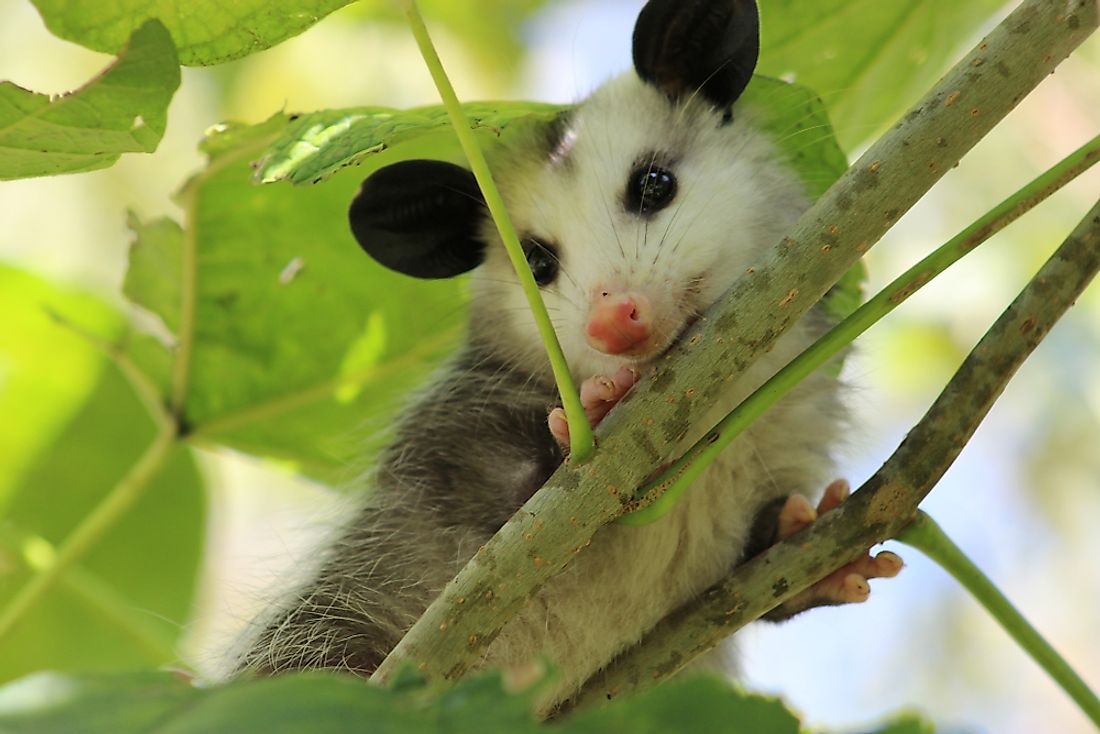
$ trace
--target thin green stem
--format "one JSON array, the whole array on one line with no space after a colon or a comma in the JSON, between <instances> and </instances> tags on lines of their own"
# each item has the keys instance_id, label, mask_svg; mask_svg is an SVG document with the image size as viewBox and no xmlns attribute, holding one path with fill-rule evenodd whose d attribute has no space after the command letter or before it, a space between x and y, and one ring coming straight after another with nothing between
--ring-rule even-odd
<instances>
[{"instance_id":1,"label":"thin green stem","mask_svg":"<svg viewBox=\"0 0 1100 734\"><path fill-rule=\"evenodd\" d=\"M18 592L0 614L0 642L6 637L29 610L33 608L57 583L74 564L85 555L139 498L167 457L177 438L175 424L167 423L161 426L153 442L130 470L100 503L74 530L57 550L56 557L44 564L30 582Z\"/></svg>"},{"instance_id":2,"label":"thin green stem","mask_svg":"<svg viewBox=\"0 0 1100 734\"><path fill-rule=\"evenodd\" d=\"M662 473L638 493L640 509L617 519L622 524L639 526L654 522L670 510L693 482L742 431L793 388L873 325L951 265L1100 160L1100 136L1097 136L1004 201L900 276L839 324L828 332L767 381Z\"/></svg>"},{"instance_id":3,"label":"thin green stem","mask_svg":"<svg viewBox=\"0 0 1100 734\"><path fill-rule=\"evenodd\" d=\"M985 609L1002 627L1055 681L1077 704L1089 719L1100 729L1100 700L1069 665L1020 613L1000 591L949 538L932 518L923 512L918 512L916 519L894 538L919 550L953 576Z\"/></svg>"},{"instance_id":4,"label":"thin green stem","mask_svg":"<svg viewBox=\"0 0 1100 734\"><path fill-rule=\"evenodd\" d=\"M405 13L410 27L446 108L453 127L485 199L487 206L500 235L527 299L548 354L567 417L570 433L570 456L573 461L583 461L590 457L594 448L592 431L580 401L579 395L553 327L500 194L492 178L491 172L429 36L415 0L404 0Z\"/></svg>"}]
</instances>

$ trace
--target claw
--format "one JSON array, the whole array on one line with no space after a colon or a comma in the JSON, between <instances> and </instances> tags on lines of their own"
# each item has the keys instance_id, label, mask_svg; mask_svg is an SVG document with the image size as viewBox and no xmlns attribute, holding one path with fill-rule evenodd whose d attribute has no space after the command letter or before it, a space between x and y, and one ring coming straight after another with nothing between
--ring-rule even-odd
<instances>
[{"instance_id":1,"label":"claw","mask_svg":"<svg viewBox=\"0 0 1100 734\"><path fill-rule=\"evenodd\" d=\"M869 579L895 577L904 566L901 557L889 551L884 551L874 556L867 552L833 572L812 586L783 604L770 617L775 618L785 618L810 607L864 602L870 594ZM777 523L777 539L783 540L814 522L818 516L835 509L843 503L850 494L849 483L844 480L837 480L827 485L822 498L815 509L803 495L790 495L780 512Z\"/></svg>"},{"instance_id":2,"label":"claw","mask_svg":"<svg viewBox=\"0 0 1100 734\"><path fill-rule=\"evenodd\" d=\"M623 366L611 377L597 375L589 378L582 383L580 390L581 403L591 426L595 428L638 380L640 376L635 367ZM552 409L548 417L548 422L551 433L562 447L566 448L569 443L569 433L566 415L561 407Z\"/></svg>"}]
</instances>

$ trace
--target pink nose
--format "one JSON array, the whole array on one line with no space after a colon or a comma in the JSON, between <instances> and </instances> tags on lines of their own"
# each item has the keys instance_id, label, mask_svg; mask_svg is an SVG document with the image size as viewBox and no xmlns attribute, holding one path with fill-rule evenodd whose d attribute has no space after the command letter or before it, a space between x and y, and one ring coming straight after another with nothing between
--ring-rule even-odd
<instances>
[{"instance_id":1,"label":"pink nose","mask_svg":"<svg viewBox=\"0 0 1100 734\"><path fill-rule=\"evenodd\" d=\"M604 353L614 355L626 353L639 346L650 336L652 324L652 309L649 301L645 296L638 293L630 293L601 292L596 294L589 315L587 327L587 341L594 348Z\"/></svg>"}]
</instances>

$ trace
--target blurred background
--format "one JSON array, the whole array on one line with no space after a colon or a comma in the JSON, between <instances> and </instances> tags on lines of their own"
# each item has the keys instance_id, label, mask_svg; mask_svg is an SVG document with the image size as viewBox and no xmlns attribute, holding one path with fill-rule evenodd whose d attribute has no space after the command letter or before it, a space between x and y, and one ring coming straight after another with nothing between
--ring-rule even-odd
<instances>
[{"instance_id":1,"label":"blurred background","mask_svg":"<svg viewBox=\"0 0 1100 734\"><path fill-rule=\"evenodd\" d=\"M1100 537L1090 525L1100 516L1100 292L1093 286L1032 357L924 506L1095 688L1100 688ZM181 213L171 194L205 162L196 147L206 128L227 118L256 124L276 112L374 104L402 107L437 102L436 94L405 27L368 3L348 6L296 38L237 62L206 69L184 69L182 86L172 104L167 134L155 155L127 155L112 169L83 175L0 183L0 262L128 309L120 294L130 236L125 224L128 208L145 219ZM780 694L815 726L865 725L906 707L921 710L948 731L1025 733L1093 731L1069 701L946 574L910 550L891 548L905 557L907 569L896 581L877 582L867 605L814 611L780 626L757 625L738 636L746 687ZM842 473L858 485L889 455L985 330L1100 194L1100 170L1083 176L925 289L865 337L846 366L857 420L846 444ZM225 451L200 451L201 467L210 490L207 549L200 598L183 655L201 670L217 669L219 652L254 611L262 592L339 508L331 490L297 478L276 464ZM432 29L461 98L573 101L630 64L629 35L641 0L524 1ZM867 258L872 292L1046 168L1100 131L1100 38L1092 38L892 230ZM112 60L51 36L26 0L0 0L0 77L38 91L59 92L80 86ZM0 439L0 489L17 481L35 454L73 415L91 379L75 370L41 402L9 378L0 351L0 406L6 407ZM865 139L866 131L841 130L841 140ZM840 90L820 89L826 103Z\"/></svg>"}]
</instances>

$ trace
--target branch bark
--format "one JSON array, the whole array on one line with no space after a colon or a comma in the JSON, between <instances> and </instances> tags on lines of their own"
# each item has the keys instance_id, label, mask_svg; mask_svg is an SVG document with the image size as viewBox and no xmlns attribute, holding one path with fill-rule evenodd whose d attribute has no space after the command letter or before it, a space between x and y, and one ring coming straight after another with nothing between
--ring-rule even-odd
<instances>
[{"instance_id":1,"label":"branch bark","mask_svg":"<svg viewBox=\"0 0 1100 734\"><path fill-rule=\"evenodd\" d=\"M1099 12L1095 0L1027 0L960 62L803 215L790 234L771 251L769 258L736 284L670 355L635 387L624 401L631 408L612 412L597 431L600 449L588 463L563 465L450 583L372 677L386 680L406 659L430 677L457 678L473 667L507 621L541 585L565 568L602 524L651 500L636 501L632 493L699 419L724 385L734 381L820 298L881 235L1063 59L1097 28Z\"/></svg>"},{"instance_id":2,"label":"branch bark","mask_svg":"<svg viewBox=\"0 0 1100 734\"><path fill-rule=\"evenodd\" d=\"M738 567L727 579L661 622L639 645L625 654L587 684L573 705L583 706L624 694L675 672L737 630L797 594L871 546L896 535L914 519L919 504L954 461L1017 369L1100 270L1100 205L1099 201L976 346L923 418L884 465L839 508L822 516L816 523Z\"/></svg>"}]
</instances>

